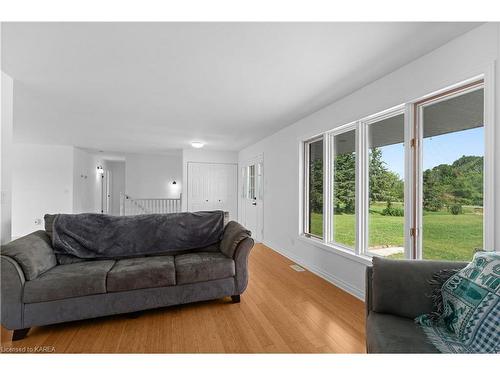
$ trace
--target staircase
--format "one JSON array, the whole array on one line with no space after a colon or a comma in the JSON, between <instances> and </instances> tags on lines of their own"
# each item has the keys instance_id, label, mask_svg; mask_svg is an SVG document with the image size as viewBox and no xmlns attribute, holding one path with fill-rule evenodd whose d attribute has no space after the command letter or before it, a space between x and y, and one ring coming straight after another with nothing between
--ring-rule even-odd
<instances>
[{"instance_id":1,"label":"staircase","mask_svg":"<svg viewBox=\"0 0 500 375\"><path fill-rule=\"evenodd\" d=\"M120 216L130 215L153 214L161 214L181 212L182 208L181 201L181 195L178 199L155 198L133 198L126 194L121 194L120 199Z\"/></svg>"}]
</instances>

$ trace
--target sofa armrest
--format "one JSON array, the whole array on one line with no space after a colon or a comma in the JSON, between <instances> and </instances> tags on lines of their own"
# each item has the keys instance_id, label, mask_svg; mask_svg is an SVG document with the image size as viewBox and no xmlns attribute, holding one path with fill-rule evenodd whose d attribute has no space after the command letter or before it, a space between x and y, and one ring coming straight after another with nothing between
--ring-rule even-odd
<instances>
[{"instance_id":1,"label":"sofa armrest","mask_svg":"<svg viewBox=\"0 0 500 375\"><path fill-rule=\"evenodd\" d=\"M250 236L241 241L238 245L234 254L235 268L236 294L240 294L243 293L247 286L248 282L248 259L250 252L254 245L254 241Z\"/></svg>"},{"instance_id":2,"label":"sofa armrest","mask_svg":"<svg viewBox=\"0 0 500 375\"><path fill-rule=\"evenodd\" d=\"M444 269L461 269L467 266L467 262L434 261L426 260L394 260L377 257L374 257L372 275L370 279L372 289L367 291L370 296L370 310L375 312L392 314L412 319L422 314L431 312L433 309L432 299L430 297L433 287L429 282L435 273Z\"/></svg>"},{"instance_id":3,"label":"sofa armrest","mask_svg":"<svg viewBox=\"0 0 500 375\"><path fill-rule=\"evenodd\" d=\"M3 255L0 256L1 272L0 308L1 314L1 324L6 328L11 330L23 328L23 315L24 305L22 301L23 295L23 290L25 282L25 278L24 273L20 266L13 258Z\"/></svg>"},{"instance_id":4,"label":"sofa armrest","mask_svg":"<svg viewBox=\"0 0 500 375\"><path fill-rule=\"evenodd\" d=\"M41 274L56 266L57 262L50 239L45 231L39 230L17 239L1 246L1 255L14 259L23 271L26 280L31 280L35 279Z\"/></svg>"}]
</instances>

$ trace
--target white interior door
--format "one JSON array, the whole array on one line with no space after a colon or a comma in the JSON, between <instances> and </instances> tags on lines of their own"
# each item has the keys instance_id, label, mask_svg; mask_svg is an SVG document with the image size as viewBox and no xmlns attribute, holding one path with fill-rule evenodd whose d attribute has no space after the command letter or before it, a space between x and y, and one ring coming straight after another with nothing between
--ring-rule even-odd
<instances>
[{"instance_id":1,"label":"white interior door","mask_svg":"<svg viewBox=\"0 0 500 375\"><path fill-rule=\"evenodd\" d=\"M188 211L221 210L229 212L229 216L230 220L235 220L237 216L237 168L236 164L202 163L188 163L188 202L187 200Z\"/></svg>"},{"instance_id":2,"label":"white interior door","mask_svg":"<svg viewBox=\"0 0 500 375\"><path fill-rule=\"evenodd\" d=\"M105 214L109 214L110 212L111 196L111 171L107 170L104 170L104 172L101 177L101 213Z\"/></svg>"},{"instance_id":3,"label":"white interior door","mask_svg":"<svg viewBox=\"0 0 500 375\"><path fill-rule=\"evenodd\" d=\"M242 168L242 176L243 180L242 189L242 224L252 232L252 236L256 241L261 242L263 238L263 160L261 157L249 162Z\"/></svg>"},{"instance_id":4,"label":"white interior door","mask_svg":"<svg viewBox=\"0 0 500 375\"><path fill-rule=\"evenodd\" d=\"M197 163L188 163L188 211L192 212L209 210L209 196L208 169L205 164Z\"/></svg>"}]
</instances>

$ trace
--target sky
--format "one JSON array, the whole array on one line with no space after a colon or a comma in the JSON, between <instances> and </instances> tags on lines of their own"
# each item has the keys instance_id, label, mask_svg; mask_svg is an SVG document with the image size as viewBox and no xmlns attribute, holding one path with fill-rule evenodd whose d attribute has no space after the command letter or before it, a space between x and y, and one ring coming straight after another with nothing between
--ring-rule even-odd
<instances>
[{"instance_id":1,"label":"sky","mask_svg":"<svg viewBox=\"0 0 500 375\"><path fill-rule=\"evenodd\" d=\"M469 156L473 155L478 156L484 156L484 127L481 127L432 137L424 138L423 147L423 166L424 170L428 169L441 164L451 164L463 155ZM381 147L382 157L389 169L397 173L401 178L404 174L404 149L403 144L399 144Z\"/></svg>"}]
</instances>

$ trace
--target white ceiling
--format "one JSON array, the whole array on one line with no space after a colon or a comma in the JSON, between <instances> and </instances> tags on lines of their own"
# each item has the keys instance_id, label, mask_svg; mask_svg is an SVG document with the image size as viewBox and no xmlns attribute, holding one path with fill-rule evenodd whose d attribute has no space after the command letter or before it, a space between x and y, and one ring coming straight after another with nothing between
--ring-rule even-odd
<instances>
[{"instance_id":1,"label":"white ceiling","mask_svg":"<svg viewBox=\"0 0 500 375\"><path fill-rule=\"evenodd\" d=\"M2 23L2 70L15 79L14 141L73 145L86 148L133 152L157 152L188 147L192 140L203 140L209 149L238 150L286 126L428 52L478 25L474 23Z\"/></svg>"}]
</instances>

